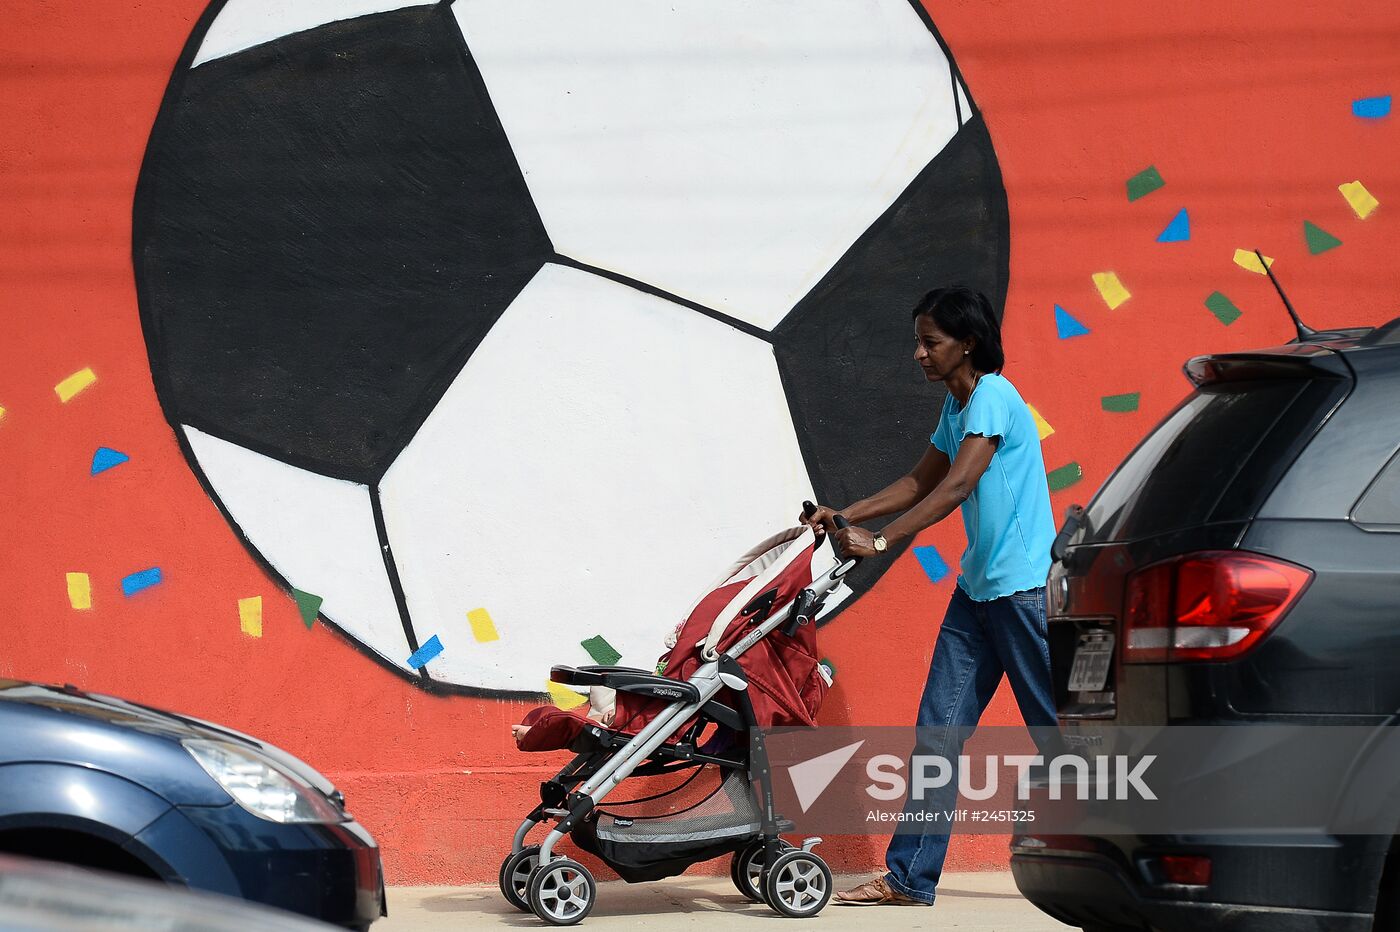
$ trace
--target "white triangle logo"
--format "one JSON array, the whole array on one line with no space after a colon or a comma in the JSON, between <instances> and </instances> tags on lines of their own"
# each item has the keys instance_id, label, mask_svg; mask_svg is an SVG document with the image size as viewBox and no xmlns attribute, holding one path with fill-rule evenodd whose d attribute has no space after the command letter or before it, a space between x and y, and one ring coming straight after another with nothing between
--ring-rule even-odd
<instances>
[{"instance_id":1,"label":"white triangle logo","mask_svg":"<svg viewBox=\"0 0 1400 932\"><path fill-rule=\"evenodd\" d=\"M788 767L788 774L791 780L803 813L807 812L810 807L828 787L843 768L865 742L863 740Z\"/></svg>"}]
</instances>

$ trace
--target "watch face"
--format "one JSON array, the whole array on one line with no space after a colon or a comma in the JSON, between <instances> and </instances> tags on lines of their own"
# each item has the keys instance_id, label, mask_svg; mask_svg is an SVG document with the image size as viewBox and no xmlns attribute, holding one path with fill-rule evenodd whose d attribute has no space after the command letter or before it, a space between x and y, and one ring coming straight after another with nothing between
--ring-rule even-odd
<instances>
[{"instance_id":1,"label":"watch face","mask_svg":"<svg viewBox=\"0 0 1400 932\"><path fill-rule=\"evenodd\" d=\"M887 543L883 535L877 535L874 539L874 547L877 552L885 552L887 545Z\"/></svg>"}]
</instances>

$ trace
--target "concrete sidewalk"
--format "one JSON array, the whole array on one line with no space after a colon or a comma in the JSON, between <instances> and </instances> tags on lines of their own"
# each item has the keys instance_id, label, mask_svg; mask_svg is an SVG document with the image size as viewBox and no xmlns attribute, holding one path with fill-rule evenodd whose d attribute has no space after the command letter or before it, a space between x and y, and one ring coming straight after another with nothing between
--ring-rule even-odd
<instances>
[{"instance_id":1,"label":"concrete sidewalk","mask_svg":"<svg viewBox=\"0 0 1400 932\"><path fill-rule=\"evenodd\" d=\"M1040 912L1019 895L1009 872L945 873L940 885L938 902L932 909L913 907L842 907L830 904L818 917L802 922L801 927L884 929L954 929L976 932L1060 932L1070 928ZM756 929L769 922L774 929L797 929L765 906L744 900L726 877L682 877L633 886L617 881L599 884L597 905L581 926L593 930L632 930L664 923L667 928ZM532 915L510 908L494 885L461 887L391 887L388 892L389 917L375 924L372 932L427 932L431 930L503 928L551 928ZM837 889L845 889L869 877L837 877Z\"/></svg>"}]
</instances>

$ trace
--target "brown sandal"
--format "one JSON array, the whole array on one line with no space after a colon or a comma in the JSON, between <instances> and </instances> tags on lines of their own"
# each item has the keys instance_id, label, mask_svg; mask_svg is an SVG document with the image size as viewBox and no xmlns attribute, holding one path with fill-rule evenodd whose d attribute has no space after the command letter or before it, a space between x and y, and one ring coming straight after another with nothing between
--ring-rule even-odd
<instances>
[{"instance_id":1,"label":"brown sandal","mask_svg":"<svg viewBox=\"0 0 1400 932\"><path fill-rule=\"evenodd\" d=\"M928 906L933 905L902 894L890 887L882 875L847 891L836 893L833 902L842 905L864 906L875 905Z\"/></svg>"}]
</instances>

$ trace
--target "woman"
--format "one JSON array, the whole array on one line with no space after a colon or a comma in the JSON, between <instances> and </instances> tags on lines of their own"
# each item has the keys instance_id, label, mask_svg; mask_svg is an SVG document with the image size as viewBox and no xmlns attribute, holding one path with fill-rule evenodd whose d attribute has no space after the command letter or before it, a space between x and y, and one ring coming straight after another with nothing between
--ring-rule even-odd
<instances>
[{"instance_id":1,"label":"woman","mask_svg":"<svg viewBox=\"0 0 1400 932\"><path fill-rule=\"evenodd\" d=\"M1010 381L1000 374L1004 362L999 325L985 296L962 287L930 291L914 309L917 360L929 382L943 382L948 393L929 447L910 473L876 494L839 510L853 526L834 533L847 555L873 558L961 508L968 544L937 640L917 715L922 752L928 734L966 734L976 725L1005 672L1027 726L1056 726L1046 633L1045 587L1055 531L1037 429L1030 411ZM948 831L913 821L913 832L896 832L887 851L887 874L836 896L836 903L851 905L932 905L947 848ZM910 806L930 810L953 809L957 780L942 795ZM803 520L821 535L837 511L824 507ZM853 525L899 512L904 513L876 534ZM958 751L942 746L933 750L954 760Z\"/></svg>"}]
</instances>

